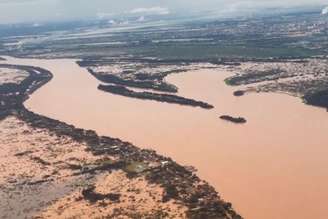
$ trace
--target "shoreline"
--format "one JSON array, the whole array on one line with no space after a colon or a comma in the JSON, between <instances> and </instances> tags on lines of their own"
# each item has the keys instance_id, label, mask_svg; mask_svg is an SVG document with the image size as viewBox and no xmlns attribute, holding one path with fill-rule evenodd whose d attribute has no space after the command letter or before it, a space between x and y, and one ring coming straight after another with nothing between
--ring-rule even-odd
<instances>
[{"instance_id":1,"label":"shoreline","mask_svg":"<svg viewBox=\"0 0 328 219\"><path fill-rule=\"evenodd\" d=\"M282 100L287 100L286 104L291 103L297 102L298 103L290 106L296 106L298 110L302 111L303 108L306 111L314 112L319 111L311 107L307 107L300 103L299 99L292 98L288 96L279 94L271 94L265 93L245 95L245 98L234 98L232 95L233 88L225 86L223 82L223 78L231 74L231 71L225 71L219 74L221 75L215 74L216 70L211 70L188 72L184 74L179 74L170 76L167 80L171 83L175 84L179 87L181 92L181 96L188 96L193 97L207 101L213 103L217 103L216 108L212 111L205 111L200 109L188 107L182 107L174 105L164 104L158 104L148 101L144 101L134 100L130 98L123 98L118 96L103 94L95 89L99 83L90 76L87 71L81 69L72 64L65 65L61 68L57 68L55 64L61 63L61 61L47 63L47 62L40 61L40 65L38 61L29 60L25 61L16 60L17 63L26 64L30 63L35 65L40 66L47 68L49 65L49 69L53 72L55 76L53 81L52 81L39 91L35 93L34 99L32 95L30 103L28 100L27 105L31 111L36 112L40 115L45 115L49 118L54 118L60 121L69 121L68 124L73 124L77 127L82 127L87 130L90 126L92 130L95 130L102 135L109 136L117 136L121 139L126 139L130 142L136 143L136 145L145 146L146 144L148 149L150 147L161 153L159 154L164 154L169 157L172 157L180 163L188 165L191 164L195 165L199 171L198 173L202 179L205 179L219 191L221 191L223 196L232 202L242 213L249 216L247 209L243 209L243 203L247 203L247 200L243 200L239 201L239 192L234 191L241 191L237 188L246 188L244 183L237 183L243 186L236 188L234 185L232 191L230 185L225 185L225 177L235 179L243 180L243 178L250 180L254 177L249 177L242 175L239 176L239 174L233 175L229 172L231 167L233 171L243 171L245 168L234 168L233 163L229 163L229 161L224 160L224 156L226 156L227 152L233 153L240 157L244 155L234 151L238 150L238 145L229 145L229 142L238 142L230 139L234 138L222 138L222 141L226 141L226 144L222 143L218 144L216 143L221 142L220 137L213 137L213 141L210 142L206 139L200 138L200 141L195 140L195 142L191 145L186 145L186 151L184 151L182 155L179 150L174 148L170 149L170 147L175 146L173 147L180 146L178 141L177 145L173 142L171 143L167 141L159 142L161 141L149 141L145 143L139 140L139 138L134 136L138 132L138 136L142 136L137 130L135 133L124 131L123 134L115 133L117 131L113 128L119 127L117 122L119 119L115 120L115 118L108 117L108 122L111 121L113 132L109 130L111 129L104 130L102 125L98 130L97 122L102 120L98 120L97 117L91 117L93 121L88 121L87 123L79 123L79 117L71 117L75 119L70 120L71 115L62 117L59 113L59 117L55 112L54 116L51 112L55 109L51 107L47 107L45 111L39 108L37 104L44 100L47 106L52 106L52 104L60 103L61 98L65 98L65 94L72 92L73 96L77 94L83 94L82 96L86 97L90 96L88 92L84 93L83 90L79 90L80 88L78 84L76 86L71 86L70 80L76 79L80 74L81 78L82 84L87 86L82 86L82 89L86 89L91 91L92 96L99 94L102 98L97 100L101 100L99 107L100 106L108 106L103 108L105 114L101 114L101 118L106 118L102 117L109 114L117 107L113 105L118 105L117 109L121 108L120 104L121 102L114 104L116 100L125 102L128 102L132 104L136 103L137 105L144 106L151 106L156 105L155 110L169 109L175 109L179 111L177 112L183 111L190 112L191 119L198 114L212 114L215 119L216 127L224 129L218 129L224 134L226 129L227 130L231 129L232 133L241 133L246 129L252 126L258 117L253 116L248 114L247 111L243 112L243 106L254 108L251 106L256 106L256 103L264 101L269 98L270 102L274 101L273 102L279 106ZM249 123L245 124L245 126L238 126L236 129L236 126L227 124L223 122L218 121L218 115L225 115L223 114L232 115L242 115L249 119ZM198 85L202 86L202 91L206 87L213 87L210 93L214 93L218 90L216 86L219 81L215 78L219 78L220 84L222 84L222 87L219 93L223 93L224 95L218 96L216 95L211 98L203 98L202 94L198 94L198 92L193 90L194 85L193 80L198 84L198 82L203 82ZM255 147L260 146L259 150L262 154L266 155L266 150L276 153L274 150L275 147L269 148L267 146L265 152L260 149L267 143L263 142L257 143L257 138L253 138L255 141ZM199 154L199 146L203 146L200 150L202 150L204 154L208 154L209 158L209 162L199 162L199 160L196 156ZM67 88L62 93L62 95L54 96L57 99L47 98L48 94L55 92L62 85ZM214 99L215 98L220 101L224 101L225 105L221 105L223 107L232 103L237 102L238 105L233 105L233 107L229 107L228 110L224 110L220 111L221 107ZM251 210L257 214L265 215L264 212L261 212L261 208L257 208L258 201L253 203ZM212 142L212 145L216 145L221 148L224 150L214 150L211 148L205 148ZM293 149L298 150L300 145L305 145L299 142L298 144L291 144ZM167 130L160 127L161 126L154 126L154 130L158 131ZM69 104L70 108L74 111L78 112L79 108L75 108L73 104ZM183 140L185 137L184 128L181 133L177 133ZM220 168L220 166L218 170L214 170L217 166L214 165L225 165L227 168ZM82 104L89 102L82 98L80 102L76 102ZM125 121L130 121L131 118L124 114ZM96 106L97 101L89 100L94 104L91 105ZM257 153L254 153L254 151L250 151L251 155L257 156ZM128 110L128 112L134 112L137 110L131 107L132 110ZM257 161L255 162L261 162L262 159L255 157ZM153 111L155 109L147 108L147 112ZM263 119L269 119L266 113L263 117ZM269 111L271 115L275 115L275 111ZM225 148L224 149L224 145L234 146L233 147ZM278 107L270 107L270 109L281 109ZM195 157L192 157L194 151L198 151L195 155ZM72 61L68 60L63 63L72 63ZM275 168L270 169L270 167L267 169L274 172ZM248 143L246 142L242 142L241 145L242 146ZM65 69L71 69L71 71L65 72ZM306 114L308 119L312 114ZM169 127L166 123L162 123L162 125ZM185 163L184 159L185 157L189 159ZM285 113L284 109L279 111L280 112ZM272 208L276 209L274 202ZM69 83L63 83L65 79ZM267 107L263 107L263 110L267 110ZM216 173L211 171L217 171L222 173ZM64 107L62 112L65 113L65 107ZM187 82L187 87L183 85ZM149 117L139 117L147 119ZM162 145L157 146L157 142ZM266 125L264 128L259 130L265 130ZM97 121L94 127L94 121ZM125 127L126 123L121 125ZM239 160L235 160L234 162L239 162ZM188 92L188 87L189 89L192 92ZM41 95L41 99L37 96ZM109 104L101 104L107 102ZM87 112L93 112L91 106L91 111ZM196 128L193 130L201 130ZM268 121L264 124L269 124ZM112 106L115 108L108 108ZM248 140L252 143L251 139ZM212 82L209 85L208 82ZM61 111L61 108L57 109ZM298 126L302 128L302 125ZM158 140L162 140L159 137ZM289 144L284 146L290 146ZM216 162L217 159L220 162ZM309 165L313 165L310 162ZM261 206L260 202L258 206ZM15 60L11 62L12 64ZM210 86L213 84L215 86ZM155 129L157 127L160 129ZM72 68L69 67L72 65ZM204 121L211 122L206 120ZM182 122L185 124L185 121ZM92 81L91 83L88 81ZM221 96L223 97L221 100ZM220 176L216 178L216 176ZM252 200L248 198L248 200ZM145 108L139 107L145 109Z\"/></svg>"},{"instance_id":2,"label":"shoreline","mask_svg":"<svg viewBox=\"0 0 328 219\"><path fill-rule=\"evenodd\" d=\"M96 156L103 155L118 156L120 161L119 168L132 178L140 175L145 176L147 181L150 183L159 185L164 188L164 192L163 203L172 200L176 200L184 204L188 209L186 213L187 218L229 218L240 219L241 217L232 209L232 205L222 200L218 195L214 188L207 183L199 178L192 172L184 167L179 165L170 158L159 155L154 150L147 150L138 148L132 144L121 140L103 136L98 136L96 132L91 130L83 130L59 121L32 112L26 109L23 103L28 99L31 94L52 79L52 74L48 71L44 69L38 68L40 75L29 74L30 83L27 89L21 94L21 99L13 97L9 99L16 104L12 105L5 104L4 109L5 109L1 119L11 116L15 116L25 122L32 127L46 129L50 132L58 136L65 136L70 137L78 142L83 142L87 144L90 151ZM144 164L142 171L130 170L125 167L135 164L136 162ZM111 165L96 167L96 170L106 170L117 167ZM8 103L2 94L0 99ZM149 163L156 163L155 168Z\"/></svg>"},{"instance_id":3,"label":"shoreline","mask_svg":"<svg viewBox=\"0 0 328 219\"><path fill-rule=\"evenodd\" d=\"M159 94L146 91L141 92L137 92L129 89L126 87L122 86L110 85L106 85L100 84L98 87L99 90L110 93L127 97L139 99L144 100L149 100L168 103L175 104L183 105L184 106L199 107L205 109L212 109L215 107L205 102L195 100L175 95L167 94Z\"/></svg>"}]
</instances>

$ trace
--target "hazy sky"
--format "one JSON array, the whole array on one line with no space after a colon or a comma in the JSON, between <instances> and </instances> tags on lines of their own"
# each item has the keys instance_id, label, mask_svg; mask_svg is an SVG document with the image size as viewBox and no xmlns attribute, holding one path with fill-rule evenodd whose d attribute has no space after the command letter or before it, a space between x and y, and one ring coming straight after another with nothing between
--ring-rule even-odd
<instances>
[{"instance_id":1,"label":"hazy sky","mask_svg":"<svg viewBox=\"0 0 328 219\"><path fill-rule=\"evenodd\" d=\"M218 11L229 10L237 10L241 8L247 7L280 6L284 7L317 4L328 4L328 0L0 0L0 23L27 22L37 22L49 20L57 20L74 19L95 17L99 16L101 17L110 14L124 13L147 14L166 14L172 11L199 10L217 9Z\"/></svg>"}]
</instances>

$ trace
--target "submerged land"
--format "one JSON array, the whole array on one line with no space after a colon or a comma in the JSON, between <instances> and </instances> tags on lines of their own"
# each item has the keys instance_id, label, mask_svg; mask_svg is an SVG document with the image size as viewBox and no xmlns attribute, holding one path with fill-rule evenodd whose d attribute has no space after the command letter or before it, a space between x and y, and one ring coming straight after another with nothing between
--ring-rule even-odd
<instances>
[{"instance_id":1,"label":"submerged land","mask_svg":"<svg viewBox=\"0 0 328 219\"><path fill-rule=\"evenodd\" d=\"M327 91L328 79L327 81L328 71L327 59L323 58L312 58L308 59L281 60L266 62L247 62L233 70L241 73L226 79L226 83L233 86L240 85L246 85L247 89L241 92L234 93L236 95L249 92L280 92L303 98L305 103L316 106L328 108L327 101L325 94Z\"/></svg>"},{"instance_id":2,"label":"submerged land","mask_svg":"<svg viewBox=\"0 0 328 219\"><path fill-rule=\"evenodd\" d=\"M321 8L304 9L300 8L264 15L259 15L252 18L243 17L231 19L224 19L206 18L199 15L198 19L187 22L178 15L174 15L175 22L158 23L156 16L140 23L132 17L124 19L132 24L107 23L107 19L54 25L47 25L36 27L24 25L14 27L6 26L1 26L0 53L4 55L12 55L18 57L41 58L80 58L79 65L85 68L101 82L128 87L172 93L176 93L178 88L165 82L164 78L170 74L177 73L199 68L198 64L219 65L230 65L239 73L226 81L230 85L248 85L260 92L282 92L301 97L312 105L327 107L325 96L320 94L326 91L327 81L327 16L320 14ZM313 102L313 98L320 99ZM92 28L98 26L99 30Z\"/></svg>"},{"instance_id":3,"label":"submerged land","mask_svg":"<svg viewBox=\"0 0 328 219\"><path fill-rule=\"evenodd\" d=\"M38 88L49 81L53 75L48 71L37 67L23 66L2 65L1 70L5 72L2 86L11 88L1 90L1 149L0 166L2 170L0 176L1 193L3 198L0 202L1 218L30 218L104 217L115 218L119 217L142 218L241 218L231 207L230 203L224 202L218 195L214 188L204 181L200 180L191 170L179 165L169 158L158 155L155 151L139 149L130 143L108 137L98 136L95 131L79 129L71 125L36 114L26 109L23 105L23 101ZM7 76L10 71L15 71L11 79ZM22 71L21 76L17 71Z\"/></svg>"},{"instance_id":4,"label":"submerged land","mask_svg":"<svg viewBox=\"0 0 328 219\"><path fill-rule=\"evenodd\" d=\"M129 22L110 22L103 20L41 25L37 27L26 24L14 26L0 26L0 55L24 58L43 59L72 59L98 81L94 89L128 98L189 107L209 112L217 107L213 102L179 94L179 87L166 81L169 76L197 70L223 70L232 73L225 80L226 84L236 88L230 97L240 99L260 93L282 93L302 99L305 104L328 109L328 36L328 17L320 14L320 10L316 8L309 10L295 10L251 17L240 17L232 19L221 19L202 17L192 20L177 16L166 21L163 17L154 17L140 23L135 17L127 18ZM0 171L0 205L0 218L102 218L201 218L240 219L243 212L237 213L232 204L224 200L215 188L199 177L193 168L182 166L169 157L159 155L156 151L139 148L132 143L110 136L102 136L95 130L83 129L32 111L24 106L24 102L35 92L52 80L53 74L48 69L30 65L6 64L6 59L0 57L0 133L1 138ZM252 121L247 118L229 116L239 111L220 116L222 120L245 125ZM204 89L199 80L193 90ZM74 88L74 80L80 80L77 76L70 82ZM215 115L219 124L220 117ZM120 122L128 124L129 120Z\"/></svg>"}]
</instances>

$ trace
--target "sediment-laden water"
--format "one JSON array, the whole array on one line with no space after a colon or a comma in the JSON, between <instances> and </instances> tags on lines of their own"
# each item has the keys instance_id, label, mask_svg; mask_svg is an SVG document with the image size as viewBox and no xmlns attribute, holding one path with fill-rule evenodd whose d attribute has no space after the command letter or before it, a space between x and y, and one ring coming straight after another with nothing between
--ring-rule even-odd
<instances>
[{"instance_id":1,"label":"sediment-laden water","mask_svg":"<svg viewBox=\"0 0 328 219\"><path fill-rule=\"evenodd\" d=\"M322 219L326 218L326 201L328 197L328 162L326 158L328 151L328 114L326 110L305 105L299 99L281 94L251 94L241 97L235 97L231 94L237 89L225 85L223 80L232 74L222 69L207 69L171 75L166 79L180 88L178 95L207 102L215 106L214 110L207 110L185 106L135 99L114 95L97 90L99 82L84 69L79 67L74 60L33 60L8 58L7 63L39 66L50 70L54 75L54 79L33 94L31 98L25 103L26 107L37 113L72 124L78 127L95 130L100 134L116 137L132 142L138 146L155 149L160 153L171 157L180 163L196 167L200 176L216 187L224 199L232 202L237 211L247 219L270 219L293 218L304 219L313 218ZM220 119L221 114L247 118L247 123L243 125L234 124Z\"/></svg>"}]
</instances>

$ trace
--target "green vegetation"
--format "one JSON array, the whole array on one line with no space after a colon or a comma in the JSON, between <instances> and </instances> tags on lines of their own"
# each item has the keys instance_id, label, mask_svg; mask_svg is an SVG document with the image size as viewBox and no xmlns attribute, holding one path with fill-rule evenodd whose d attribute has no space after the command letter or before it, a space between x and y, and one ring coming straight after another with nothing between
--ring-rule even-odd
<instances>
[{"instance_id":1,"label":"green vegetation","mask_svg":"<svg viewBox=\"0 0 328 219\"><path fill-rule=\"evenodd\" d=\"M142 162L133 162L129 163L129 164L125 166L124 170L129 174L138 174L143 172L148 169L148 165Z\"/></svg>"},{"instance_id":2,"label":"green vegetation","mask_svg":"<svg viewBox=\"0 0 328 219\"><path fill-rule=\"evenodd\" d=\"M305 102L306 103L310 105L321 107L327 108L328 111L328 90L322 90L317 92L308 94L303 97L303 98Z\"/></svg>"}]
</instances>

